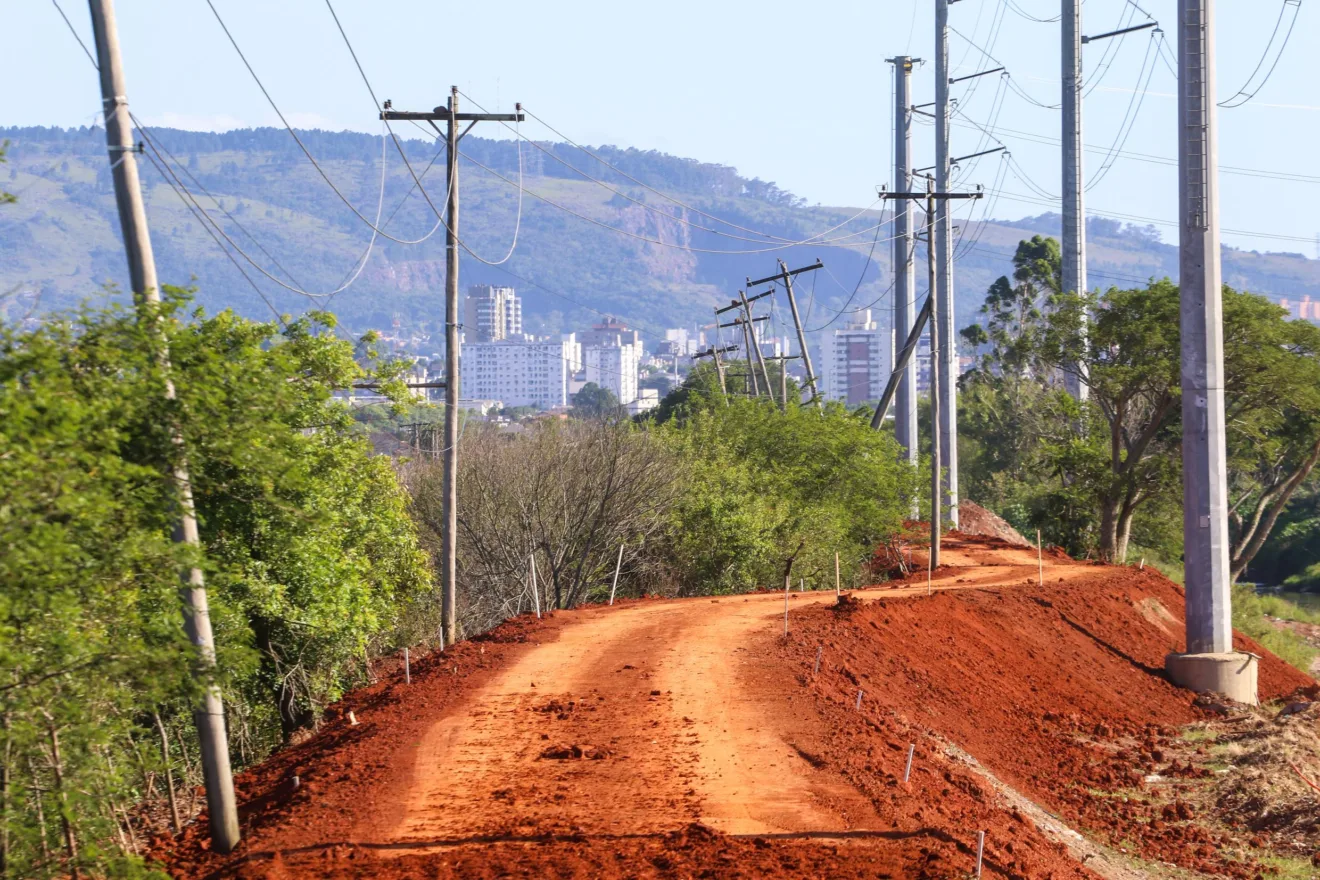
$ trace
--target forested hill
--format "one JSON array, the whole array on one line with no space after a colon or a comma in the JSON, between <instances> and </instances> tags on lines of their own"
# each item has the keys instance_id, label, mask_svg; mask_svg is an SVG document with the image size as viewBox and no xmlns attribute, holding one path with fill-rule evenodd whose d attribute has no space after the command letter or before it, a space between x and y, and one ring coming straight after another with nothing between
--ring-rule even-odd
<instances>
[{"instance_id":1,"label":"forested hill","mask_svg":"<svg viewBox=\"0 0 1320 880\"><path fill-rule=\"evenodd\" d=\"M734 168L633 149L592 148L622 175L568 144L523 146L521 174L528 194L518 223L519 158L512 142L468 137L463 142L461 226L464 243L492 262L505 256L517 227L517 245L509 261L494 268L464 254L461 283L511 283L524 297L528 328L548 332L577 327L603 313L617 314L652 336L657 328L704 321L750 277L771 274L779 257L794 265L822 258L830 271L817 274L809 327L823 326L850 298L874 246L875 258L851 303L888 306L890 248L879 212L848 208L812 206L770 183L740 176ZM299 132L341 199L283 129L205 133L156 128L152 135L185 167L176 171L252 260L289 285L313 292L333 291L349 276L371 238L371 230L344 202L374 220L380 195L381 138L352 132ZM101 129L0 128L0 140L10 140L9 163L0 167L0 185L21 198L0 212L0 313L9 319L69 305L126 276ZM443 230L418 245L378 240L357 283L333 298L307 298L283 289L236 256L237 261L280 311L296 313L318 305L330 308L353 330L399 327L424 334L437 328L442 310L444 239ZM165 283L196 284L208 309L231 306L253 318L270 314L256 292L149 161L141 163L160 276ZM1057 234L1057 214L1024 221L968 225L955 276L960 323L969 322L991 280L1005 272L1016 241L1036 232ZM1176 250L1153 231L1092 219L1090 263L1092 284L1133 284L1151 276L1177 275ZM1279 299L1320 298L1320 265L1299 255L1230 251L1225 251L1225 282ZM400 239L419 239L435 226L435 217L390 143L384 148L386 231ZM433 141L405 140L405 150L419 174L437 154ZM445 197L442 155L425 176L426 191L438 207ZM815 243L772 251L777 242L814 237ZM874 194L860 188L856 202L867 205ZM200 187L213 194L230 217L222 215ZM574 168L625 194L611 192Z\"/></svg>"}]
</instances>

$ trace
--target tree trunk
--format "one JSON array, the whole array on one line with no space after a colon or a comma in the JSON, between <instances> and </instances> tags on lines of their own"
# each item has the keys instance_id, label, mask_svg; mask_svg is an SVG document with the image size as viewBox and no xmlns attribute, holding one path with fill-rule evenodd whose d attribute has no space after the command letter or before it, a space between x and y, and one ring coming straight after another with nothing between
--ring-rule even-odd
<instances>
[{"instance_id":1,"label":"tree trunk","mask_svg":"<svg viewBox=\"0 0 1320 880\"><path fill-rule=\"evenodd\" d=\"M1270 534L1279 516L1297 489L1309 476L1320 461L1320 439L1317 439L1303 460L1279 490L1277 495L1263 511L1257 511L1250 526L1240 531L1230 550L1231 568L1231 578L1235 582L1258 553Z\"/></svg>"},{"instance_id":2,"label":"tree trunk","mask_svg":"<svg viewBox=\"0 0 1320 880\"><path fill-rule=\"evenodd\" d=\"M158 712L153 712L155 725L159 734L161 751L166 777L166 785L173 829L176 835L182 833L182 825L178 806L166 729Z\"/></svg>"},{"instance_id":3,"label":"tree trunk","mask_svg":"<svg viewBox=\"0 0 1320 880\"><path fill-rule=\"evenodd\" d=\"M69 809L64 785L62 761L58 733L53 723L48 720L48 733L51 751L51 765L54 781L55 791L60 807L60 819L69 863L70 877L74 880L78 880L80 874L77 862L78 858L78 849L75 834L69 816Z\"/></svg>"},{"instance_id":4,"label":"tree trunk","mask_svg":"<svg viewBox=\"0 0 1320 880\"><path fill-rule=\"evenodd\" d=\"M1113 563L1117 556L1119 537L1119 527L1118 502L1108 498L1103 498L1101 504L1101 520L1099 554L1100 560Z\"/></svg>"},{"instance_id":5,"label":"tree trunk","mask_svg":"<svg viewBox=\"0 0 1320 880\"><path fill-rule=\"evenodd\" d=\"M0 729L4 732L5 740L3 762L0 766L0 878L8 878L9 852L9 820L12 785L12 772L11 768L12 752L11 722L9 712L0 714Z\"/></svg>"}]
</instances>

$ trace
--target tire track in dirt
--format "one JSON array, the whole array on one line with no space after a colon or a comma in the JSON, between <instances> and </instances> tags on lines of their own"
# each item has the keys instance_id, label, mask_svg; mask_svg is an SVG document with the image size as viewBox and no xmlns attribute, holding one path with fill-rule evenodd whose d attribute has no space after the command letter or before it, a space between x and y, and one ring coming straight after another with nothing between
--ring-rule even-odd
<instances>
[{"instance_id":1,"label":"tire track in dirt","mask_svg":"<svg viewBox=\"0 0 1320 880\"><path fill-rule=\"evenodd\" d=\"M746 645L782 625L784 594L766 594L640 603L613 608L582 609L554 642L539 645L468 697L462 708L436 721L417 747L402 816L385 828L377 816L365 818L354 836L363 842L388 840L400 852L475 840L520 840L546 834L631 835L671 832L695 821L720 832L742 835L789 834L844 835L883 827L871 803L837 775L819 767L812 748L828 733L804 714L775 712L776 702L793 699L784 677L756 667ZM936 590L1001 588L1036 581L1035 551L985 548L951 540L945 558L951 562L932 575ZM1051 580L1085 576L1092 567L1052 558L1046 562ZM835 601L830 592L789 593L789 610ZM882 591L887 597L925 593L925 583Z\"/></svg>"}]
</instances>

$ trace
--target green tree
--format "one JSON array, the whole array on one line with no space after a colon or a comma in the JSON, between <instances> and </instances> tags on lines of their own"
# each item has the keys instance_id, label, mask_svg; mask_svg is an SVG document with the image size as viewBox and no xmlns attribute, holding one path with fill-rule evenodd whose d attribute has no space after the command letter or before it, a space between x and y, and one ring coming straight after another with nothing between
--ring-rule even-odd
<instances>
[{"instance_id":1,"label":"green tree","mask_svg":"<svg viewBox=\"0 0 1320 880\"><path fill-rule=\"evenodd\" d=\"M54 317L32 332L0 325L0 480L7 489L0 513L0 685L0 856L9 875L63 874L76 864L101 873L131 869L125 834L137 834L128 809L147 798L146 780L161 770L154 717L171 733L170 765L183 789L201 781L178 747L192 735L189 716L197 691L193 650L182 633L177 573L189 551L172 543L172 488L161 476L174 456L168 425L181 425L190 458L219 656L219 674L230 712L231 745L240 764L259 758L346 686L362 679L364 659L390 644L408 621L426 614L429 578L403 493L386 459L374 458L333 391L365 378L350 345L328 335L332 318L314 314L279 328L223 314L186 313L187 294L167 288L165 303L144 319L160 333L144 334L134 311L87 309ZM177 401L165 401L157 344L169 344ZM64 853L47 861L44 842L66 841ZM389 387L399 384L391 367L374 374Z\"/></svg>"},{"instance_id":2,"label":"green tree","mask_svg":"<svg viewBox=\"0 0 1320 880\"><path fill-rule=\"evenodd\" d=\"M1034 516L1086 530L1086 506L1096 511L1096 548L1103 559L1124 561L1139 509L1155 501L1167 535L1180 480L1181 408L1178 287L1165 279L1135 290L1110 289L1102 294L1057 294L1054 271L1056 248L1035 240L1022 243L1015 258L1017 288L998 280L987 295L992 349L964 381L972 479L984 487L998 477L1035 486L1015 494L1031 497ZM1289 499L1314 471L1320 451L1320 327L1288 319L1282 310L1259 297L1224 288L1223 299L1233 574L1237 577L1258 552ZM1089 396L1083 406L1059 389L1058 378L1080 365ZM1047 309L1034 309L1035 297L1044 290Z\"/></svg>"},{"instance_id":3,"label":"green tree","mask_svg":"<svg viewBox=\"0 0 1320 880\"><path fill-rule=\"evenodd\" d=\"M784 413L764 399L741 398L703 408L689 407L682 418L669 421L662 436L691 472L672 511L671 551L683 590L690 592L729 592L761 584L779 587L797 571L814 580L832 579L835 551L852 569L869 560L875 548L900 530L917 486L916 472L900 460L893 436L870 429L868 412L850 413L840 404L830 403L823 412L791 402Z\"/></svg>"},{"instance_id":4,"label":"green tree","mask_svg":"<svg viewBox=\"0 0 1320 880\"><path fill-rule=\"evenodd\" d=\"M18 198L13 194L0 189L0 205L15 202ZM0 143L0 164L7 162L6 155L10 141L6 140Z\"/></svg>"},{"instance_id":5,"label":"green tree","mask_svg":"<svg viewBox=\"0 0 1320 880\"><path fill-rule=\"evenodd\" d=\"M593 382L587 382L581 389L573 394L571 399L572 407L572 413L575 417L587 419L599 419L614 415L619 412L620 406L618 398L610 389L602 387Z\"/></svg>"}]
</instances>

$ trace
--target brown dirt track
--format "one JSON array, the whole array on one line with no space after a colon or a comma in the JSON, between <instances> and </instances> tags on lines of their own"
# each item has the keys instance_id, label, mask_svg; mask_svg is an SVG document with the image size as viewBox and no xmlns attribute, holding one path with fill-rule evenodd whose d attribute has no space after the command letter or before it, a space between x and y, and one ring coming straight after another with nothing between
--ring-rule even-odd
<instances>
[{"instance_id":1,"label":"brown dirt track","mask_svg":"<svg viewBox=\"0 0 1320 880\"><path fill-rule=\"evenodd\" d=\"M988 539L952 540L928 598L924 576L835 605L833 593L791 594L789 639L783 639L783 594L636 602L510 622L492 634L415 663L411 687L397 676L347 698L315 737L242 776L245 844L227 858L208 853L193 829L158 849L178 877L957 877L971 870L976 830L987 831L986 876L1093 877L1063 824L1003 796L986 772L1100 841L1133 846L1146 858L1249 878L1257 869L1249 855L1162 803L1141 804L1141 774L1160 768L1160 745L1201 712L1158 674L1166 652L1180 648L1182 593L1158 574L1047 558L1045 587L1035 586L1035 553ZM1292 692L1312 681L1267 655L1260 670L1262 700ZM911 785L900 782L909 742L918 746ZM350 708L362 722L354 728L343 717ZM970 754L984 769L969 766L956 750Z\"/></svg>"}]
</instances>

